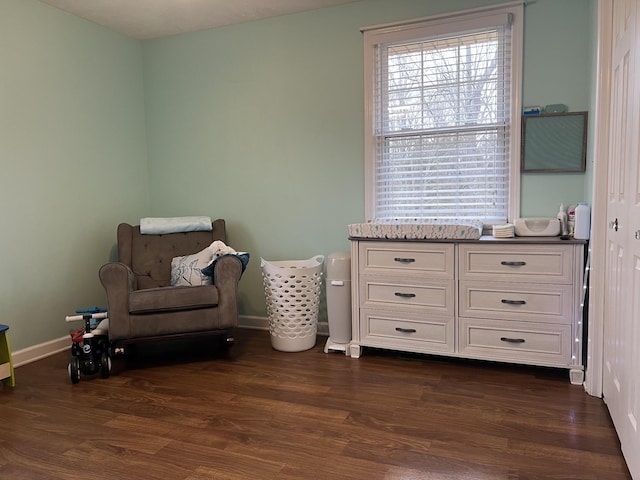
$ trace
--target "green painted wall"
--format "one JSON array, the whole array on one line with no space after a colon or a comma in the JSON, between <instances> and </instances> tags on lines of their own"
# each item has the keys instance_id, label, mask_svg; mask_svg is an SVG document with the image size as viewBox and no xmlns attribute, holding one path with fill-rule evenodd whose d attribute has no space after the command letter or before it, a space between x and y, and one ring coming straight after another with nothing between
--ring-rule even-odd
<instances>
[{"instance_id":1,"label":"green painted wall","mask_svg":"<svg viewBox=\"0 0 640 480\"><path fill-rule=\"evenodd\" d=\"M251 252L253 259L241 283L241 311L246 314L264 315L264 302L260 274L260 257L274 260L303 258L349 249L345 225L364 220L363 125L363 48L360 27L492 4L496 1L367 0L343 6L144 42L145 99L147 118L151 200L154 216L204 214L227 219L230 245ZM590 0L537 0L525 8L524 104L566 103L572 110L590 109L592 26ZM521 211L523 216L555 216L560 202L570 204L586 198L584 175L527 175L523 178Z\"/></svg>"},{"instance_id":2,"label":"green painted wall","mask_svg":"<svg viewBox=\"0 0 640 480\"><path fill-rule=\"evenodd\" d=\"M230 245L252 253L252 261L240 284L242 314L265 315L259 259L299 259L348 249L346 225L364 219L363 150L363 54L360 27L492 4L497 0L366 0L353 4L144 42L134 41L34 0L0 0L0 219L3 230L0 243L4 256L0 294L0 323L9 324L14 351L64 336L70 330L63 317L81 306L105 305L104 293L97 276L99 266L113 257L116 224L122 221L136 223L141 216L208 215L227 219ZM595 0L537 0L525 8L524 104L567 103L572 110L590 109L594 98ZM522 215L555 215L558 202L572 203L590 197L590 174L584 175L528 175L523 179Z\"/></svg>"},{"instance_id":3,"label":"green painted wall","mask_svg":"<svg viewBox=\"0 0 640 480\"><path fill-rule=\"evenodd\" d=\"M66 335L70 327L63 318L79 307L105 304L103 289L97 277L98 267L109 260L115 238L115 225L122 220L135 220L150 207L144 118L142 59L142 44L33 0L0 0L0 208L2 275L0 282L0 323L9 324L12 347L16 350Z\"/></svg>"},{"instance_id":4,"label":"green painted wall","mask_svg":"<svg viewBox=\"0 0 640 480\"><path fill-rule=\"evenodd\" d=\"M592 85L595 81L595 24L592 18L596 13L592 7L597 2L588 0L546 0L533 2L525 8L524 62L523 83L523 105L545 105L557 103L567 104L570 111L591 111ZM591 199L591 188L585 186L585 174L560 173L548 174L526 173L521 176L521 217L556 216L560 202L568 205ZM591 162L587 161L589 167L591 171Z\"/></svg>"}]
</instances>

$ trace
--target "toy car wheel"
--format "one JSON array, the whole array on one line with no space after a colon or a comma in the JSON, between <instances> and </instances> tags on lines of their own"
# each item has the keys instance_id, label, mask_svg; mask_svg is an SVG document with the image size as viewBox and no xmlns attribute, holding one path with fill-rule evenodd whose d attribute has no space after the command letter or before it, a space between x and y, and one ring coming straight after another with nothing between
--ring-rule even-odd
<instances>
[{"instance_id":1,"label":"toy car wheel","mask_svg":"<svg viewBox=\"0 0 640 480\"><path fill-rule=\"evenodd\" d=\"M100 365L101 378L107 378L110 376L111 370L111 359L108 354L107 352L103 352L101 356Z\"/></svg>"},{"instance_id":2,"label":"toy car wheel","mask_svg":"<svg viewBox=\"0 0 640 480\"><path fill-rule=\"evenodd\" d=\"M70 362L69 361L68 371L70 379L73 384L77 384L80 380L81 376L80 362L78 358L72 358Z\"/></svg>"}]
</instances>

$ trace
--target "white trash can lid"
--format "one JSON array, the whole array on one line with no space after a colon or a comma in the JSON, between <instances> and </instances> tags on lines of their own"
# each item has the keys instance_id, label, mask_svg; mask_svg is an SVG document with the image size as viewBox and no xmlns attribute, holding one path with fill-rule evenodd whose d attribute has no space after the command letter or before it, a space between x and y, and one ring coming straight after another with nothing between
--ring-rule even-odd
<instances>
[{"instance_id":1,"label":"white trash can lid","mask_svg":"<svg viewBox=\"0 0 640 480\"><path fill-rule=\"evenodd\" d=\"M351 262L350 253L346 252L336 252L327 256L327 278L337 278L346 280L350 279L350 270Z\"/></svg>"}]
</instances>

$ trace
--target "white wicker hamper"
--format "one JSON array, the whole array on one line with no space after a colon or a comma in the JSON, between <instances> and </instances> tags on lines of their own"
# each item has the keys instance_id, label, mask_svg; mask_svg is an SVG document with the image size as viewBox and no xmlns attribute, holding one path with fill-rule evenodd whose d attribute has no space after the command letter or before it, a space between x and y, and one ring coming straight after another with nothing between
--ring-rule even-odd
<instances>
[{"instance_id":1,"label":"white wicker hamper","mask_svg":"<svg viewBox=\"0 0 640 480\"><path fill-rule=\"evenodd\" d=\"M316 338L324 256L317 255L307 260L277 261L271 262L261 259L262 274L272 347L277 350L287 352L296 352L310 349L315 346Z\"/></svg>"}]
</instances>

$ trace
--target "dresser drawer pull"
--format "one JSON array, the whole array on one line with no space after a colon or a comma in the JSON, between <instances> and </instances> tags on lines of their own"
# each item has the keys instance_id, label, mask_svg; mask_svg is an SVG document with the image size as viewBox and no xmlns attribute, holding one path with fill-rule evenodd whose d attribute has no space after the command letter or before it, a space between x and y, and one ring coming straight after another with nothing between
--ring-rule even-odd
<instances>
[{"instance_id":1,"label":"dresser drawer pull","mask_svg":"<svg viewBox=\"0 0 640 480\"><path fill-rule=\"evenodd\" d=\"M500 301L504 304L513 305L525 305L527 301L523 300L515 300L503 299Z\"/></svg>"},{"instance_id":2,"label":"dresser drawer pull","mask_svg":"<svg viewBox=\"0 0 640 480\"><path fill-rule=\"evenodd\" d=\"M513 343L525 343L525 339L519 338L513 338L505 337L501 337L500 340L504 342Z\"/></svg>"},{"instance_id":3,"label":"dresser drawer pull","mask_svg":"<svg viewBox=\"0 0 640 480\"><path fill-rule=\"evenodd\" d=\"M395 256L394 261L401 263L406 263L404 264L412 263L416 261L414 258L406 258L400 257L396 257Z\"/></svg>"},{"instance_id":4,"label":"dresser drawer pull","mask_svg":"<svg viewBox=\"0 0 640 480\"><path fill-rule=\"evenodd\" d=\"M412 298L416 297L416 294L412 293L395 292L394 295L398 297L405 298Z\"/></svg>"},{"instance_id":5,"label":"dresser drawer pull","mask_svg":"<svg viewBox=\"0 0 640 480\"><path fill-rule=\"evenodd\" d=\"M506 266L525 266L527 262L523 261L501 261L501 265Z\"/></svg>"},{"instance_id":6,"label":"dresser drawer pull","mask_svg":"<svg viewBox=\"0 0 640 480\"><path fill-rule=\"evenodd\" d=\"M415 329L405 328L397 327L394 329L398 332L405 333L416 333L417 330Z\"/></svg>"}]
</instances>

